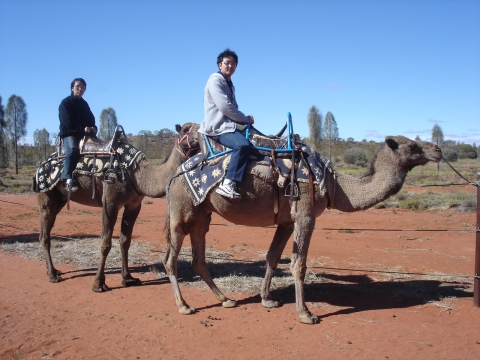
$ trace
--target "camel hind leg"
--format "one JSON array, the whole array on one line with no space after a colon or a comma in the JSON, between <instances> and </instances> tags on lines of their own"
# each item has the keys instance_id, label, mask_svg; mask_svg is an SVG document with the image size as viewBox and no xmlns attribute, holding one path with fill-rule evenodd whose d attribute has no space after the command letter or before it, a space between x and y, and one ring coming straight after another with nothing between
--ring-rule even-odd
<instances>
[{"instance_id":1,"label":"camel hind leg","mask_svg":"<svg viewBox=\"0 0 480 360\"><path fill-rule=\"evenodd\" d=\"M104 292L110 290L105 281L105 268L106 260L112 245L112 237L113 231L118 214L119 210L116 204L112 202L104 205L102 213L102 232L100 250L100 259L99 264L92 289L95 292Z\"/></svg>"},{"instance_id":2,"label":"camel hind leg","mask_svg":"<svg viewBox=\"0 0 480 360\"><path fill-rule=\"evenodd\" d=\"M62 281L61 275L62 273L54 267L51 255L51 229L53 228L57 215L66 204L66 200L61 197L59 193L55 193L55 189L45 193L39 193L37 198L38 202L40 219L40 225L39 240L43 248L46 261L47 273L50 282L55 283Z\"/></svg>"},{"instance_id":3,"label":"camel hind leg","mask_svg":"<svg viewBox=\"0 0 480 360\"><path fill-rule=\"evenodd\" d=\"M126 287L140 285L141 283L140 279L133 277L130 272L128 268L128 253L131 243L133 228L139 213L141 209L141 202L133 206L125 205L124 212L122 217L120 242L122 265L122 285Z\"/></svg>"},{"instance_id":4,"label":"camel hind leg","mask_svg":"<svg viewBox=\"0 0 480 360\"><path fill-rule=\"evenodd\" d=\"M309 245L315 224L315 218L313 214L302 214L302 216L297 216L294 228L294 242L291 266L291 271L293 275L295 283L296 308L300 323L315 324L320 322L319 318L310 312L305 303L304 288L304 282L307 268L306 264Z\"/></svg>"},{"instance_id":5,"label":"camel hind leg","mask_svg":"<svg viewBox=\"0 0 480 360\"><path fill-rule=\"evenodd\" d=\"M205 281L212 291L217 299L221 302L223 307L229 308L237 306L236 301L227 298L218 288L212 278L208 269L205 258L206 234L208 231L211 218L211 213L207 214L199 211L195 219L195 224L192 228L190 234L192 249L192 260L191 264L196 273Z\"/></svg>"}]
</instances>

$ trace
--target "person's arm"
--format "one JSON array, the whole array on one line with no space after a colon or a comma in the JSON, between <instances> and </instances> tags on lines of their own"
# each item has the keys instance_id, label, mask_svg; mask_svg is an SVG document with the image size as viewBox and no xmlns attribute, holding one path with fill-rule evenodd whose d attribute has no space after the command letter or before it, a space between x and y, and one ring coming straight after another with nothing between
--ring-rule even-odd
<instances>
[{"instance_id":1,"label":"person's arm","mask_svg":"<svg viewBox=\"0 0 480 360\"><path fill-rule=\"evenodd\" d=\"M69 128L72 121L70 114L68 102L64 101L62 101L59 107L59 116L60 124L62 128L67 129Z\"/></svg>"},{"instance_id":2,"label":"person's arm","mask_svg":"<svg viewBox=\"0 0 480 360\"><path fill-rule=\"evenodd\" d=\"M210 94L215 105L223 115L238 123L252 123L253 117L246 116L243 112L239 111L233 103L229 99L224 87L224 83L218 78L212 78L209 80L208 89Z\"/></svg>"}]
</instances>

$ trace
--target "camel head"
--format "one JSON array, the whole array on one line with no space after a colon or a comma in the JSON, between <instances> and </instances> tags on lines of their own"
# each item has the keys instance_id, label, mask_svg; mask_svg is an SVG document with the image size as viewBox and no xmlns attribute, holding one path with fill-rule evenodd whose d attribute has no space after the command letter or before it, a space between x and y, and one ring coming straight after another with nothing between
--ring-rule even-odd
<instances>
[{"instance_id":1,"label":"camel head","mask_svg":"<svg viewBox=\"0 0 480 360\"><path fill-rule=\"evenodd\" d=\"M384 150L386 153L390 152L390 156L395 159L394 161L400 166L408 171L419 165L423 165L431 161L438 163L442 158L442 154L440 148L435 144L428 142L416 142L402 136L387 136L385 139L385 145Z\"/></svg>"},{"instance_id":2,"label":"camel head","mask_svg":"<svg viewBox=\"0 0 480 360\"><path fill-rule=\"evenodd\" d=\"M185 159L187 159L199 152L200 147L199 142L199 132L198 134L199 125L198 124L187 122L182 126L176 123L176 130L179 134L179 138L177 139L176 148Z\"/></svg>"}]
</instances>

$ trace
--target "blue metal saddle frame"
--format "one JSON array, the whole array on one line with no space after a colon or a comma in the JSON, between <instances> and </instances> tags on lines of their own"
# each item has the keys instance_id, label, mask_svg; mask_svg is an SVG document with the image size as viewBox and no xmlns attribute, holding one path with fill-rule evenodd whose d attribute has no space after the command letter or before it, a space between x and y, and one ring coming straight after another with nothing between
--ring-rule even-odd
<instances>
[{"instance_id":1,"label":"blue metal saddle frame","mask_svg":"<svg viewBox=\"0 0 480 360\"><path fill-rule=\"evenodd\" d=\"M264 147L259 147L255 146L251 141L250 146L258 150L265 151L271 153L272 151L275 153L287 153L298 152L298 149L294 147L293 138L294 137L293 130L292 117L290 112L288 112L287 117L287 123L288 133L284 147L275 149ZM203 154L208 155L207 159L210 160L217 157L227 154L234 150L230 149L224 151L220 151L212 147L212 146L207 135L203 134L204 139L208 149L209 154ZM250 124L247 124L245 135L249 141L250 129Z\"/></svg>"}]
</instances>

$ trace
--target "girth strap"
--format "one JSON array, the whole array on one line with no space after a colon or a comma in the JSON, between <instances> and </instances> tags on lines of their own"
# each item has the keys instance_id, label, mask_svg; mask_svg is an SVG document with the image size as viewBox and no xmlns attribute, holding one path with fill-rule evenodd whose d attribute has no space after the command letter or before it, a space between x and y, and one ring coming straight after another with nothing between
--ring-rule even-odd
<instances>
[{"instance_id":1,"label":"girth strap","mask_svg":"<svg viewBox=\"0 0 480 360\"><path fill-rule=\"evenodd\" d=\"M276 160L274 148L273 150L272 148L271 153L272 162L274 166L274 173L273 177L274 179L273 183L274 209L274 222L276 225L278 220L279 202L279 194L278 185L279 171Z\"/></svg>"},{"instance_id":2,"label":"girth strap","mask_svg":"<svg viewBox=\"0 0 480 360\"><path fill-rule=\"evenodd\" d=\"M314 191L313 176L312 171L307 161L305 161L303 153L304 152L300 150L300 154L305 163L309 170L309 176L308 174L309 182L309 187L310 201L310 205L313 206L314 204Z\"/></svg>"},{"instance_id":3,"label":"girth strap","mask_svg":"<svg viewBox=\"0 0 480 360\"><path fill-rule=\"evenodd\" d=\"M95 181L96 163L96 159L97 154L95 153L94 152L93 160L93 164L91 172L92 176L92 199L96 198L95 197L95 189L96 185Z\"/></svg>"}]
</instances>

